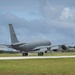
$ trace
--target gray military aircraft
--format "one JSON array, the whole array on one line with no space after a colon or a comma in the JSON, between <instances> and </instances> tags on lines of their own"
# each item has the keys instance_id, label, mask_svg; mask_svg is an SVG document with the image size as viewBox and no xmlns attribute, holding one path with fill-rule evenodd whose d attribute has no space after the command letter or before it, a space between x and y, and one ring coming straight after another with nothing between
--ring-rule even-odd
<instances>
[{"instance_id":1,"label":"gray military aircraft","mask_svg":"<svg viewBox=\"0 0 75 75\"><path fill-rule=\"evenodd\" d=\"M38 51L38 56L41 56L45 53L41 51L38 50L42 49L40 48L44 46L45 47L49 46L48 47L52 44L51 43L49 40L46 40L42 41L44 40L35 42L23 43L19 42L17 38L13 27L12 24L9 24L10 33L11 41L11 45L6 45L10 48L14 48L12 49L20 50L21 53L22 51L22 56L28 56L28 53L34 51Z\"/></svg>"}]
</instances>

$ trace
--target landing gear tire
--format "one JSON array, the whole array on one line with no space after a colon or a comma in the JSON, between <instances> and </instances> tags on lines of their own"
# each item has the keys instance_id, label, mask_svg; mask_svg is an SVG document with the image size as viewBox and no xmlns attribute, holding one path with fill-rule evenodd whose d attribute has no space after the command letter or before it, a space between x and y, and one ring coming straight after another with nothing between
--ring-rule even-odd
<instances>
[{"instance_id":1,"label":"landing gear tire","mask_svg":"<svg viewBox=\"0 0 75 75\"><path fill-rule=\"evenodd\" d=\"M47 53L47 51L44 52Z\"/></svg>"},{"instance_id":2,"label":"landing gear tire","mask_svg":"<svg viewBox=\"0 0 75 75\"><path fill-rule=\"evenodd\" d=\"M28 53L22 53L22 56L28 56Z\"/></svg>"},{"instance_id":3,"label":"landing gear tire","mask_svg":"<svg viewBox=\"0 0 75 75\"><path fill-rule=\"evenodd\" d=\"M43 52L39 52L38 55L39 56L43 56L45 54Z\"/></svg>"}]
</instances>

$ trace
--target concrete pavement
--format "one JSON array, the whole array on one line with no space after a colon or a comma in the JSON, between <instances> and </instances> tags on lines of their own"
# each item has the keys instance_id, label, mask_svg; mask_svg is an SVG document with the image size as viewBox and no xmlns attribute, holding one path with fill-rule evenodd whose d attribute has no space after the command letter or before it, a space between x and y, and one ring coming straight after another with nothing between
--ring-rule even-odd
<instances>
[{"instance_id":1,"label":"concrete pavement","mask_svg":"<svg viewBox=\"0 0 75 75\"><path fill-rule=\"evenodd\" d=\"M21 57L23 56L19 57L0 57L0 60L11 60L24 59L42 59L47 58L45 59L50 58L75 58L75 56L29 56Z\"/></svg>"}]
</instances>

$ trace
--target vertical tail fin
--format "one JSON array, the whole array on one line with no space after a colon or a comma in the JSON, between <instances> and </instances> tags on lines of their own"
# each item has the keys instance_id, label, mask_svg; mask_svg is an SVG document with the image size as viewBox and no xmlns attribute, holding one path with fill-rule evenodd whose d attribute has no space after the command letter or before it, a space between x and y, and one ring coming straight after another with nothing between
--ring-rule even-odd
<instances>
[{"instance_id":1,"label":"vertical tail fin","mask_svg":"<svg viewBox=\"0 0 75 75\"><path fill-rule=\"evenodd\" d=\"M17 38L13 27L12 24L9 24L10 34L11 39L11 43L18 43L19 42Z\"/></svg>"}]
</instances>

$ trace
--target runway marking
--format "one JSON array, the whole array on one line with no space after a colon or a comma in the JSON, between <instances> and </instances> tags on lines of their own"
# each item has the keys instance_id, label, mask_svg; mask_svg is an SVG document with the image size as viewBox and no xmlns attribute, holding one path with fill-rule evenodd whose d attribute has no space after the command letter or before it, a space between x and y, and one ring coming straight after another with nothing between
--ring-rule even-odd
<instances>
[{"instance_id":1,"label":"runway marking","mask_svg":"<svg viewBox=\"0 0 75 75\"><path fill-rule=\"evenodd\" d=\"M75 58L75 56L27 56L25 57L0 57L0 60L11 60L24 59L38 59L51 58Z\"/></svg>"}]
</instances>

